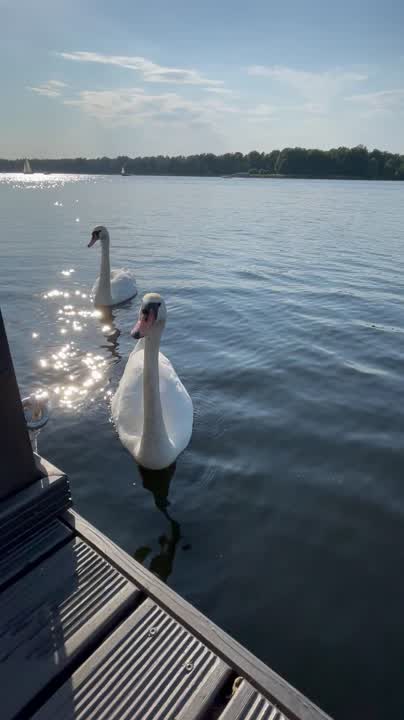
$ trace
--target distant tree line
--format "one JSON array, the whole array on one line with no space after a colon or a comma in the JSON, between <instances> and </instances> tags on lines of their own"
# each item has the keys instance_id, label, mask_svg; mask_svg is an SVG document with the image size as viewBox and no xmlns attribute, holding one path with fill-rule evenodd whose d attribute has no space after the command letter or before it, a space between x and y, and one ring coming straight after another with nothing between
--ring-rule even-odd
<instances>
[{"instance_id":1,"label":"distant tree line","mask_svg":"<svg viewBox=\"0 0 404 720\"><path fill-rule=\"evenodd\" d=\"M145 175L217 176L243 174L250 175L269 175L322 178L343 178L404 180L404 155L394 154L375 149L370 151L362 145L351 148L343 147L327 150L297 148L286 148L268 153L253 151L245 155L239 152L216 155L210 153L187 156L159 156L130 158L126 156L111 158L106 157L91 159L81 157L73 159L30 159L32 170L39 172L98 174L119 174L124 167L126 174ZM13 160L0 159L0 172L10 172L21 171L23 167L23 159Z\"/></svg>"}]
</instances>

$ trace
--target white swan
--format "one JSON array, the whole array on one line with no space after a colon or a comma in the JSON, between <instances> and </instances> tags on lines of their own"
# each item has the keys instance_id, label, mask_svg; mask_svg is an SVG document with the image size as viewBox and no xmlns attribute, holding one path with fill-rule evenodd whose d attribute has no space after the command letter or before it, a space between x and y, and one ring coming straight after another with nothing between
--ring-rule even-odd
<instances>
[{"instance_id":1,"label":"white swan","mask_svg":"<svg viewBox=\"0 0 404 720\"><path fill-rule=\"evenodd\" d=\"M158 293L151 293L144 296L140 310L138 321L130 334L139 341L129 358L117 390L112 400L112 415L121 441L140 465L148 469L157 470L168 467L187 446L192 433L193 415L192 399L178 377L171 363L159 350L161 336L165 325L167 313L164 301Z\"/></svg>"},{"instance_id":2,"label":"white swan","mask_svg":"<svg viewBox=\"0 0 404 720\"><path fill-rule=\"evenodd\" d=\"M100 275L93 287L92 291L95 305L106 306L116 305L124 302L134 297L137 293L137 289L135 279L131 271L127 269L110 269L109 247L110 241L108 230L103 226L97 226L93 231L88 247L93 246L99 239L101 244L101 262Z\"/></svg>"}]
</instances>

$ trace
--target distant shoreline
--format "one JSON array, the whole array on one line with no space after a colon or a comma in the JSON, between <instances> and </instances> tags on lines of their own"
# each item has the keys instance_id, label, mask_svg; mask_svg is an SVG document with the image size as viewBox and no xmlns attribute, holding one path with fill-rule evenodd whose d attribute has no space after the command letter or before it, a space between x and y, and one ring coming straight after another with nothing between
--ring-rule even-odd
<instances>
[{"instance_id":1,"label":"distant shoreline","mask_svg":"<svg viewBox=\"0 0 404 720\"><path fill-rule=\"evenodd\" d=\"M356 176L326 175L328 176L320 175L308 175L292 174L288 175L276 174L245 173L241 174L224 175L220 177L224 179L244 179L248 178L257 179L278 179L282 180L287 179L297 179L320 180L350 180L371 181L369 182L378 181L395 182L404 180L404 178L375 178Z\"/></svg>"},{"instance_id":2,"label":"distant shoreline","mask_svg":"<svg viewBox=\"0 0 404 720\"><path fill-rule=\"evenodd\" d=\"M20 172L25 166L35 172L95 175L121 175L124 182L126 176L134 176L223 177L325 179L347 179L404 180L404 155L396 154L376 149L370 151L362 144L352 148L340 147L328 150L308 149L298 147L273 150L269 153L254 151L245 154L238 152L215 155L211 152L193 155L130 157L126 156L89 158L84 157L51 159L39 158L26 158L10 160L0 158L0 172Z\"/></svg>"},{"instance_id":3,"label":"distant shoreline","mask_svg":"<svg viewBox=\"0 0 404 720\"><path fill-rule=\"evenodd\" d=\"M124 176L122 183L126 179L132 177L159 177L172 178L176 177L210 179L251 179L266 180L270 179L283 180L293 179L304 180L335 180L342 181L397 182L404 181L404 177L394 178L387 178L379 177L373 178L360 176L324 175L283 174L243 173L208 175L193 174L155 173L129 173ZM110 173L97 171L91 172L85 171L59 170L51 171L35 170L30 174L25 174L20 171L0 170L0 175L12 174L29 178L36 175L44 175L48 176L57 175L71 175L115 177L121 177L120 173Z\"/></svg>"}]
</instances>

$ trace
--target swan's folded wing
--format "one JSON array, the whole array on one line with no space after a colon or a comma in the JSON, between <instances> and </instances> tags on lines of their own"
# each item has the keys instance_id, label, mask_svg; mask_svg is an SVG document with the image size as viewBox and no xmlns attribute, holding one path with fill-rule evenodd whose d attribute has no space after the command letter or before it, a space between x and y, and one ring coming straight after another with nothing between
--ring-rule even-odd
<instances>
[{"instance_id":1,"label":"swan's folded wing","mask_svg":"<svg viewBox=\"0 0 404 720\"><path fill-rule=\"evenodd\" d=\"M132 453L136 450L141 438L143 427L143 375L144 353L143 341L140 341L130 355L123 375L118 386L117 390L112 399L111 406L112 416L120 438L125 447Z\"/></svg>"},{"instance_id":2,"label":"swan's folded wing","mask_svg":"<svg viewBox=\"0 0 404 720\"><path fill-rule=\"evenodd\" d=\"M111 293L114 304L118 304L133 297L137 294L137 290L135 278L133 274L130 270L124 268L122 269L115 269L111 270Z\"/></svg>"},{"instance_id":3,"label":"swan's folded wing","mask_svg":"<svg viewBox=\"0 0 404 720\"><path fill-rule=\"evenodd\" d=\"M187 391L175 371L171 363L166 356L160 353L159 359L160 392L163 417L167 432L171 441L175 446L179 454L187 447L192 433L193 417L193 408L192 401Z\"/></svg>"}]
</instances>

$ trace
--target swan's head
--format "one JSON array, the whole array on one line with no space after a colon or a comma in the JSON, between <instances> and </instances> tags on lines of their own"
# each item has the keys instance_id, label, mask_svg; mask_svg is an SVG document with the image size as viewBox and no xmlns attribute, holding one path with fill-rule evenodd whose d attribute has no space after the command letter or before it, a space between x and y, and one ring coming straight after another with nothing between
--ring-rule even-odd
<instances>
[{"instance_id":1,"label":"swan's head","mask_svg":"<svg viewBox=\"0 0 404 720\"><path fill-rule=\"evenodd\" d=\"M157 293L148 293L143 298L139 313L138 321L130 333L134 339L138 339L150 336L163 331L165 325L167 314L166 306L162 297Z\"/></svg>"},{"instance_id":2,"label":"swan's head","mask_svg":"<svg viewBox=\"0 0 404 720\"><path fill-rule=\"evenodd\" d=\"M101 244L109 244L109 235L108 231L105 226L100 225L94 228L92 232L91 239L88 245L89 249L91 247L99 240L101 241Z\"/></svg>"}]
</instances>

